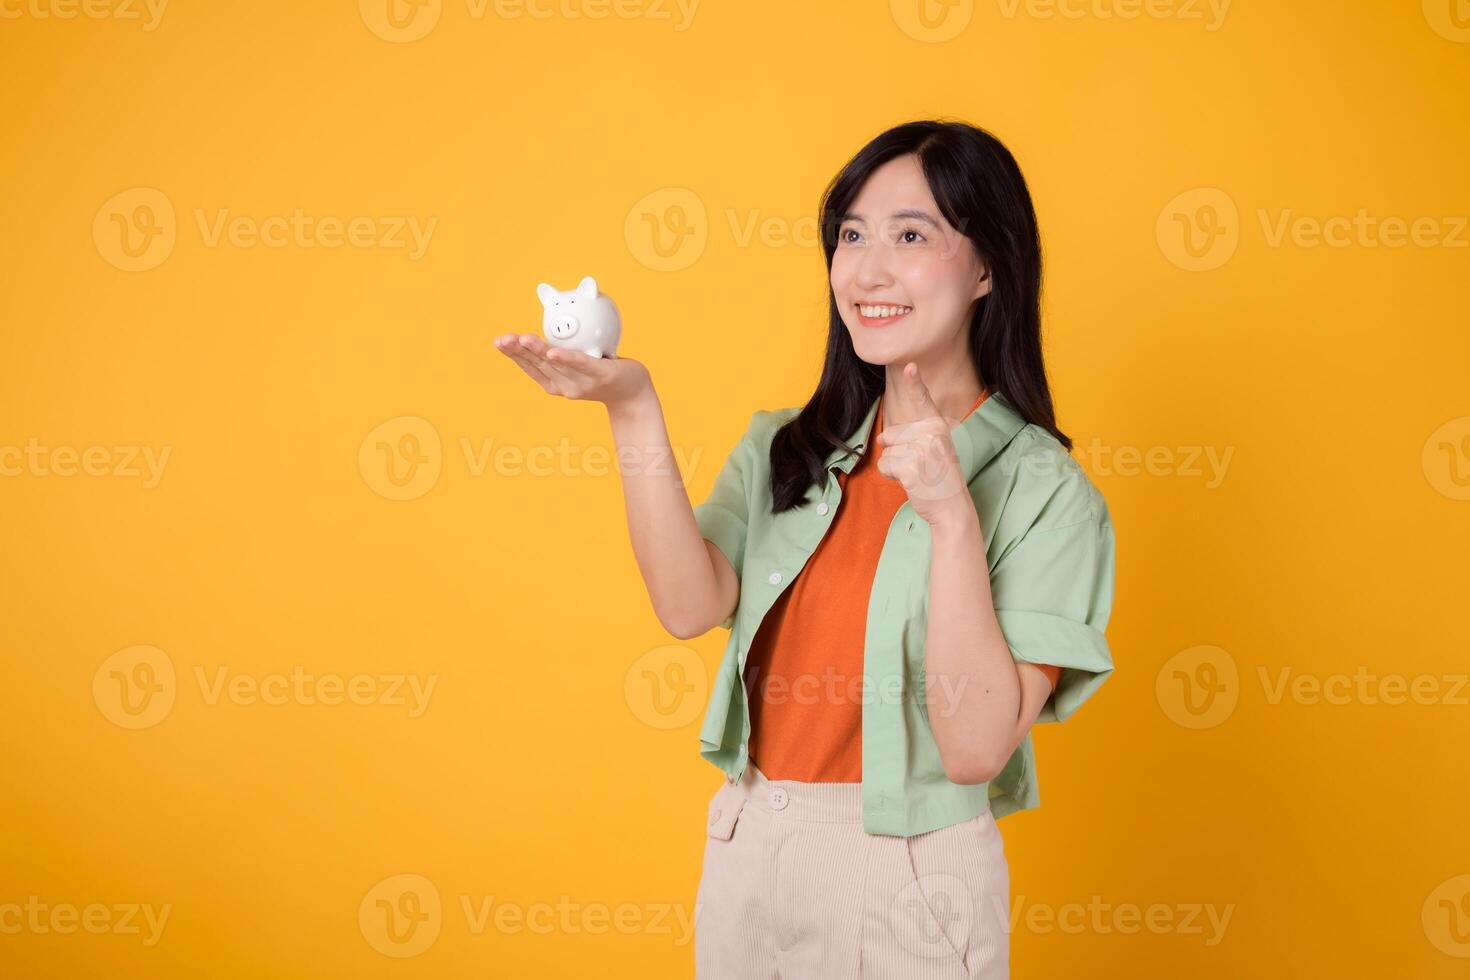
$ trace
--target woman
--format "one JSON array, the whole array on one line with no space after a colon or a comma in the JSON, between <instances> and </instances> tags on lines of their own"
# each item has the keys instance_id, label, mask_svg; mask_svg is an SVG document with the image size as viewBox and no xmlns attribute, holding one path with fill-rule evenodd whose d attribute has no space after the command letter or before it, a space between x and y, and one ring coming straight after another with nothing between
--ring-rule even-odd
<instances>
[{"instance_id":1,"label":"woman","mask_svg":"<svg viewBox=\"0 0 1470 980\"><path fill-rule=\"evenodd\" d=\"M820 224L830 283L829 334L817 389L804 407L755 412L703 503L694 508L670 466L627 466L623 476L632 544L657 615L675 637L696 637L718 624L731 631L702 726L700 752L726 774L709 805L708 833L696 904L696 975L702 979L1008 976L1009 874L996 818L1038 805L1029 727L1068 718L1113 670L1104 631L1112 600L1114 542L1106 502L1069 454L1071 441L1056 425L1042 358L1039 309L1041 258L1034 208L1015 159L992 135L963 123L918 120L879 134L844 167L823 195ZM619 449L667 460L669 443L658 401L643 365L629 359L596 359L511 333L495 342L550 393L605 402Z\"/></svg>"}]
</instances>

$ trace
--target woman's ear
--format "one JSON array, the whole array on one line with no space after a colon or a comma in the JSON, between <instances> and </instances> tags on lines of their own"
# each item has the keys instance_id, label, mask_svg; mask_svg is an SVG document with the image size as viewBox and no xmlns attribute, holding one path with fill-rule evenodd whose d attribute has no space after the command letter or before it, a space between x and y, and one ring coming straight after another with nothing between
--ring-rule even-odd
<instances>
[{"instance_id":1,"label":"woman's ear","mask_svg":"<svg viewBox=\"0 0 1470 980\"><path fill-rule=\"evenodd\" d=\"M991 289L992 283L989 269L987 264L982 261L975 288L972 299L978 299L983 297L989 293Z\"/></svg>"}]
</instances>

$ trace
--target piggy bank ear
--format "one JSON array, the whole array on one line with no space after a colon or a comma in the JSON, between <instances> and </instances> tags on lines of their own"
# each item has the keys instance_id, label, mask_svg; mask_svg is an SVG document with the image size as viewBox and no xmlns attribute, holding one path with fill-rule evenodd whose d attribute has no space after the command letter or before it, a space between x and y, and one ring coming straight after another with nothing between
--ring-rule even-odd
<instances>
[{"instance_id":1,"label":"piggy bank ear","mask_svg":"<svg viewBox=\"0 0 1470 980\"><path fill-rule=\"evenodd\" d=\"M537 285L537 294L543 305L548 307L552 305L559 296L559 291L550 285L544 282Z\"/></svg>"},{"instance_id":2,"label":"piggy bank ear","mask_svg":"<svg viewBox=\"0 0 1470 980\"><path fill-rule=\"evenodd\" d=\"M598 287L594 277L588 276L582 279L576 290L576 295L578 298L595 299L598 293Z\"/></svg>"}]
</instances>

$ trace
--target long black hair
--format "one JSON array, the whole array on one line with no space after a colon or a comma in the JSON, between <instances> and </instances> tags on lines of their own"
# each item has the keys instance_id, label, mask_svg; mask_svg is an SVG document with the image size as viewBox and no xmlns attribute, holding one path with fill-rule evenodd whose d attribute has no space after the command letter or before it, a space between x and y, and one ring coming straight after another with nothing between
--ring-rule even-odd
<instances>
[{"instance_id":1,"label":"long black hair","mask_svg":"<svg viewBox=\"0 0 1470 980\"><path fill-rule=\"evenodd\" d=\"M807 405L774 435L771 451L773 513L779 513L805 503L808 488L827 485L826 458L854 431L884 387L885 368L858 358L830 287L830 272L842 218L872 173L892 158L915 153L944 219L970 239L991 274L991 290L978 301L969 328L969 350L981 383L988 391L1001 393L1022 418L1047 430L1069 451L1073 442L1057 428L1041 349L1040 302L1042 267L1038 227L1033 204L1017 162L1007 148L989 132L962 122L923 120L899 125L876 136L845 165L823 193L819 210L822 245L829 276L829 330L821 377Z\"/></svg>"}]
</instances>

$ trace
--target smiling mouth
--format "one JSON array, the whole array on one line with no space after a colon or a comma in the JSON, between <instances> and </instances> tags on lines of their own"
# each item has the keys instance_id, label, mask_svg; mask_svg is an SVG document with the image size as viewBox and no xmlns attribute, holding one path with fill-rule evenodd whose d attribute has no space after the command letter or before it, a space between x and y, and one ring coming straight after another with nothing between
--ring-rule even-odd
<instances>
[{"instance_id":1,"label":"smiling mouth","mask_svg":"<svg viewBox=\"0 0 1470 980\"><path fill-rule=\"evenodd\" d=\"M911 306L887 304L870 304L858 303L854 305L860 320L864 326L873 327L882 327L898 322L914 311Z\"/></svg>"}]
</instances>

